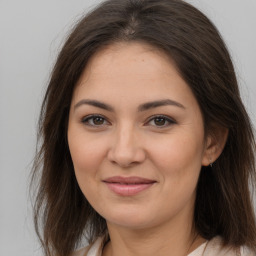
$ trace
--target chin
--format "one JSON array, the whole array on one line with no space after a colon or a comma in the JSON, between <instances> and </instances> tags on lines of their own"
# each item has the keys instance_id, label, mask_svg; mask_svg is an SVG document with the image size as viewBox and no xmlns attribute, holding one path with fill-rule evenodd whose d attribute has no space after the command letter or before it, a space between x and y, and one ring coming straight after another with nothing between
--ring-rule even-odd
<instances>
[{"instance_id":1,"label":"chin","mask_svg":"<svg viewBox=\"0 0 256 256\"><path fill-rule=\"evenodd\" d=\"M130 212L127 208L125 211L117 211L113 212L109 215L105 213L105 217L103 216L106 220L108 224L118 226L125 228L134 229L141 229L148 228L152 227L158 218L154 218L152 214L152 211L145 212L139 211L133 210L135 209L130 210Z\"/></svg>"},{"instance_id":2,"label":"chin","mask_svg":"<svg viewBox=\"0 0 256 256\"><path fill-rule=\"evenodd\" d=\"M151 222L144 220L136 219L132 219L122 218L124 219L118 218L114 218L109 221L108 219L107 222L108 226L110 224L112 225L121 227L127 229L131 229L136 230L150 228L152 227L152 222Z\"/></svg>"}]
</instances>

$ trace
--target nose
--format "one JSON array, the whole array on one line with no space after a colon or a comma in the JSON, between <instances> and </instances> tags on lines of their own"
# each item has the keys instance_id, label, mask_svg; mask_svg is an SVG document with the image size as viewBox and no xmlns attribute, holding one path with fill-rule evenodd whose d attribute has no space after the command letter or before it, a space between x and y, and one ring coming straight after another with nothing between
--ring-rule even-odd
<instances>
[{"instance_id":1,"label":"nose","mask_svg":"<svg viewBox=\"0 0 256 256\"><path fill-rule=\"evenodd\" d=\"M112 136L112 141L111 146L108 152L108 160L124 168L125 167L129 167L138 164L142 163L145 159L146 157L146 153L141 142L141 139L138 138L138 133L137 135L133 128L125 127L116 130L113 137Z\"/></svg>"}]
</instances>

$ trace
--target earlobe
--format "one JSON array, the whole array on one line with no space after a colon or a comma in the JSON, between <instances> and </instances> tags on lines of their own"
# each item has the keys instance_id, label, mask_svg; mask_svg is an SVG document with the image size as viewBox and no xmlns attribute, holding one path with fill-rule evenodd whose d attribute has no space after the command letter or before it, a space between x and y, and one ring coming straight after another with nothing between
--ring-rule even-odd
<instances>
[{"instance_id":1,"label":"earlobe","mask_svg":"<svg viewBox=\"0 0 256 256\"><path fill-rule=\"evenodd\" d=\"M226 144L226 143L228 136L228 130L227 128L218 126L213 129L212 128L212 132L210 132L206 139L204 154L202 160L202 166L207 166L211 165L218 159L222 152Z\"/></svg>"}]
</instances>

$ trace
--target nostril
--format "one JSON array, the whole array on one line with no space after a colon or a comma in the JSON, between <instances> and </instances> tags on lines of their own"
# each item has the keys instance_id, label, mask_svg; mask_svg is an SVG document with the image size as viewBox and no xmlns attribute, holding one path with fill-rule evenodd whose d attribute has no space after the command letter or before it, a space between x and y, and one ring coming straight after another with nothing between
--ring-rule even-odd
<instances>
[{"instance_id":1,"label":"nostril","mask_svg":"<svg viewBox=\"0 0 256 256\"><path fill-rule=\"evenodd\" d=\"M123 168L131 167L132 166L141 163L145 160L145 154L142 149L134 148L133 149L127 150L113 149L110 150L108 154L108 159L114 164L116 164Z\"/></svg>"}]
</instances>

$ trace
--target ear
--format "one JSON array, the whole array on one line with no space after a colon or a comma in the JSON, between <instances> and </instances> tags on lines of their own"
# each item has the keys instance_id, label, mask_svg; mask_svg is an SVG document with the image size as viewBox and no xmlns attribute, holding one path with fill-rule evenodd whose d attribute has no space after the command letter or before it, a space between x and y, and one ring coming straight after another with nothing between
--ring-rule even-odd
<instances>
[{"instance_id":1,"label":"ear","mask_svg":"<svg viewBox=\"0 0 256 256\"><path fill-rule=\"evenodd\" d=\"M228 129L224 127L218 126L216 126L211 129L211 132L207 135L205 143L205 147L203 156L202 160L202 164L203 166L207 166L215 162L221 154L225 146L228 136Z\"/></svg>"}]
</instances>

